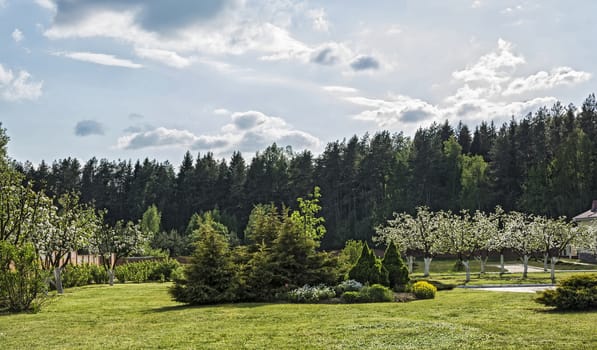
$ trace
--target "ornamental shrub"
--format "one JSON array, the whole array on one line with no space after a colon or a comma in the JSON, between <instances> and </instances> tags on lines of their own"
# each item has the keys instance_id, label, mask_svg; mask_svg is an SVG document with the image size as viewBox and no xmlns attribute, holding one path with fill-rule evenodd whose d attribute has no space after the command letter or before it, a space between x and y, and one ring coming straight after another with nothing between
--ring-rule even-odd
<instances>
[{"instance_id":1,"label":"ornamental shrub","mask_svg":"<svg viewBox=\"0 0 597 350\"><path fill-rule=\"evenodd\" d=\"M574 275L562 280L559 284L556 290L547 290L539 293L536 302L543 304L547 306L552 306L562 310L578 310L597 309L597 275L592 274L590 275Z\"/></svg>"},{"instance_id":2,"label":"ornamental shrub","mask_svg":"<svg viewBox=\"0 0 597 350\"><path fill-rule=\"evenodd\" d=\"M356 280L364 284L380 284L387 285L389 284L388 271L375 256L374 252L370 249L365 242L362 249L361 254L357 262L349 272L349 278Z\"/></svg>"},{"instance_id":3,"label":"ornamental shrub","mask_svg":"<svg viewBox=\"0 0 597 350\"><path fill-rule=\"evenodd\" d=\"M47 285L46 281L48 274L42 270L39 262L39 258L33 245L29 243L20 246L16 246L4 241L0 241L0 309L6 309L11 312L34 311L38 311L47 297Z\"/></svg>"},{"instance_id":4,"label":"ornamental shrub","mask_svg":"<svg viewBox=\"0 0 597 350\"><path fill-rule=\"evenodd\" d=\"M312 286L307 285L290 291L287 295L288 300L295 303L316 303L322 300L327 300L332 298L336 296L335 290L330 287L324 285Z\"/></svg>"},{"instance_id":5,"label":"ornamental shrub","mask_svg":"<svg viewBox=\"0 0 597 350\"><path fill-rule=\"evenodd\" d=\"M348 292L344 292L341 297L344 302L347 303L356 303L360 301L360 293L357 291L346 291Z\"/></svg>"},{"instance_id":6,"label":"ornamental shrub","mask_svg":"<svg viewBox=\"0 0 597 350\"><path fill-rule=\"evenodd\" d=\"M63 270L61 275L62 277L62 284L64 288L76 287L81 286L87 285L93 283L93 277L92 272L91 265L87 264L82 264L80 265L67 265Z\"/></svg>"},{"instance_id":7,"label":"ornamental shrub","mask_svg":"<svg viewBox=\"0 0 597 350\"><path fill-rule=\"evenodd\" d=\"M417 299L434 299L437 291L437 288L433 285L425 281L420 281L415 283L412 287L412 291Z\"/></svg>"},{"instance_id":8,"label":"ornamental shrub","mask_svg":"<svg viewBox=\"0 0 597 350\"><path fill-rule=\"evenodd\" d=\"M363 288L363 284L355 280L346 280L337 285L335 289L337 295L340 296L345 292L350 291L359 291Z\"/></svg>"},{"instance_id":9,"label":"ornamental shrub","mask_svg":"<svg viewBox=\"0 0 597 350\"><path fill-rule=\"evenodd\" d=\"M348 303L356 303L379 302L388 302L393 301L393 292L388 288L382 285L378 284L374 284L374 285L362 287L359 291L348 291L343 293L341 297L344 302Z\"/></svg>"},{"instance_id":10,"label":"ornamental shrub","mask_svg":"<svg viewBox=\"0 0 597 350\"><path fill-rule=\"evenodd\" d=\"M389 281L389 285L391 288L395 288L403 290L406 285L408 284L409 280L408 268L402 259L394 243L392 241L388 246L384 254L384 257L382 261L382 265L388 272Z\"/></svg>"}]
</instances>

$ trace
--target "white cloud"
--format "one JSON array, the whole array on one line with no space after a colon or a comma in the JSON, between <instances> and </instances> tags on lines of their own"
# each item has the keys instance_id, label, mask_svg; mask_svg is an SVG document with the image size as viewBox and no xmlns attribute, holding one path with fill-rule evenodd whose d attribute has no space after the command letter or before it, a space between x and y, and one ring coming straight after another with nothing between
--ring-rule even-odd
<instances>
[{"instance_id":1,"label":"white cloud","mask_svg":"<svg viewBox=\"0 0 597 350\"><path fill-rule=\"evenodd\" d=\"M35 3L39 5L39 6L52 11L55 12L57 11L57 8L55 3L51 0L35 0Z\"/></svg>"},{"instance_id":2,"label":"white cloud","mask_svg":"<svg viewBox=\"0 0 597 350\"><path fill-rule=\"evenodd\" d=\"M14 41L17 43L21 42L24 38L24 36L22 32L17 28L15 28L11 35Z\"/></svg>"},{"instance_id":3,"label":"white cloud","mask_svg":"<svg viewBox=\"0 0 597 350\"><path fill-rule=\"evenodd\" d=\"M207 62L225 65L226 56L254 55L265 61L295 60L304 63L322 63L316 59L322 51L328 49L331 58L324 64L348 64L356 55L346 44L335 42L311 45L295 38L287 27L292 21L276 20L292 7L288 4L284 5L271 3L266 6L258 6L240 2L244 4L233 11L229 11L225 17L214 19L206 23L193 24L179 28L173 33L162 33L146 30L140 23L140 9L133 7L124 7L116 11L107 6L100 7L82 14L78 17L69 21L54 22L44 33L48 38L55 40L59 39L104 37L126 43L132 46L139 57L152 60L178 68L188 67L192 62ZM302 9L298 11L311 20L314 26L322 30L329 28L324 9L307 10ZM283 9L278 11L271 11L271 18L264 17L268 7ZM223 72L228 73L237 71L220 67L212 65Z\"/></svg>"},{"instance_id":4,"label":"white cloud","mask_svg":"<svg viewBox=\"0 0 597 350\"><path fill-rule=\"evenodd\" d=\"M133 68L135 69L144 67L141 64L135 63L129 60L125 59L118 58L112 55L99 53L85 52L58 52L53 54L57 56L65 57L85 62L93 63L101 65L128 68Z\"/></svg>"},{"instance_id":5,"label":"white cloud","mask_svg":"<svg viewBox=\"0 0 597 350\"><path fill-rule=\"evenodd\" d=\"M558 67L551 70L550 72L542 71L527 77L513 79L503 93L506 96L520 94L531 91L550 89L562 85L572 85L588 81L591 77L590 73L582 71L577 71L569 67Z\"/></svg>"},{"instance_id":6,"label":"white cloud","mask_svg":"<svg viewBox=\"0 0 597 350\"><path fill-rule=\"evenodd\" d=\"M258 111L236 112L230 115L231 122L223 126L219 133L210 135L197 135L187 130L171 129L161 127L146 131L135 132L119 138L116 147L122 149L134 149L164 147L175 147L188 148L196 150L204 150L215 151L219 154L228 153L237 150L248 152L255 152L275 142L284 146L289 145L301 149L318 149L321 144L319 139L308 133L294 128L281 118L270 116ZM217 114L223 114L225 110L219 109Z\"/></svg>"},{"instance_id":7,"label":"white cloud","mask_svg":"<svg viewBox=\"0 0 597 350\"><path fill-rule=\"evenodd\" d=\"M216 115L230 115L231 113L228 109L222 108L217 108L219 109L216 109L212 112Z\"/></svg>"},{"instance_id":8,"label":"white cloud","mask_svg":"<svg viewBox=\"0 0 597 350\"><path fill-rule=\"evenodd\" d=\"M307 12L307 17L312 20L312 28L317 31L324 32L328 32L330 25L325 11L322 7L317 9L312 9Z\"/></svg>"},{"instance_id":9,"label":"white cloud","mask_svg":"<svg viewBox=\"0 0 597 350\"><path fill-rule=\"evenodd\" d=\"M178 146L187 147L197 140L197 138L191 131L175 129L168 129L163 127L159 127L149 131L133 133L119 138L117 142L117 148L124 149L135 149L159 147L172 146Z\"/></svg>"},{"instance_id":10,"label":"white cloud","mask_svg":"<svg viewBox=\"0 0 597 350\"><path fill-rule=\"evenodd\" d=\"M355 105L360 106L363 110L355 115L354 119L371 122L379 127L413 132L419 126L446 120L456 124L459 120L477 122L489 119L502 123L513 116L522 116L540 107L555 103L557 98L549 96L536 96L523 101L513 100L512 96L534 91L551 89L563 85L572 85L584 82L591 78L591 74L566 67L557 67L548 72L542 71L529 76L515 77L515 67L525 63L525 57L514 53L512 44L500 39L496 50L480 57L478 61L465 69L454 72L452 76L461 84L452 95L445 97L441 103L434 103L403 95L393 95L380 99L348 95L352 91L340 89L327 89L342 99Z\"/></svg>"},{"instance_id":11,"label":"white cloud","mask_svg":"<svg viewBox=\"0 0 597 350\"><path fill-rule=\"evenodd\" d=\"M453 73L452 75L455 79L467 82L487 82L493 84L499 84L509 80L512 70L517 66L526 62L524 58L513 53L513 44L500 38L498 41L498 46L497 50L481 57L475 64L464 69Z\"/></svg>"},{"instance_id":12,"label":"white cloud","mask_svg":"<svg viewBox=\"0 0 597 350\"><path fill-rule=\"evenodd\" d=\"M474 0L471 5L472 8L479 8L483 5L482 4L481 0Z\"/></svg>"},{"instance_id":13,"label":"white cloud","mask_svg":"<svg viewBox=\"0 0 597 350\"><path fill-rule=\"evenodd\" d=\"M157 49L135 48L135 52L139 57L153 60L175 68L185 68L191 64L191 59L183 57L172 51Z\"/></svg>"},{"instance_id":14,"label":"white cloud","mask_svg":"<svg viewBox=\"0 0 597 350\"><path fill-rule=\"evenodd\" d=\"M12 70L6 69L0 64L0 96L4 99L10 101L35 100L39 98L42 94L43 81L30 81L31 75L26 71L22 70L15 76Z\"/></svg>"},{"instance_id":15,"label":"white cloud","mask_svg":"<svg viewBox=\"0 0 597 350\"><path fill-rule=\"evenodd\" d=\"M328 92L335 93L354 93L358 92L358 89L352 88L353 87L341 86L323 86L322 89Z\"/></svg>"}]
</instances>

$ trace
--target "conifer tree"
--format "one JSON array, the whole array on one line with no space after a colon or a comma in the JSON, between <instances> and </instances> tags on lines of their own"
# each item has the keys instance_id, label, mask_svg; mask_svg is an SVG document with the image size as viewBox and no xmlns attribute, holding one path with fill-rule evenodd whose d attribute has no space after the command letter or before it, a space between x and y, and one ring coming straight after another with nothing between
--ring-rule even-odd
<instances>
[{"instance_id":1,"label":"conifer tree","mask_svg":"<svg viewBox=\"0 0 597 350\"><path fill-rule=\"evenodd\" d=\"M407 284L409 280L408 269L401 257L393 241L391 241L386 250L382 262L382 266L388 271L389 285L393 288L397 286L403 286Z\"/></svg>"}]
</instances>

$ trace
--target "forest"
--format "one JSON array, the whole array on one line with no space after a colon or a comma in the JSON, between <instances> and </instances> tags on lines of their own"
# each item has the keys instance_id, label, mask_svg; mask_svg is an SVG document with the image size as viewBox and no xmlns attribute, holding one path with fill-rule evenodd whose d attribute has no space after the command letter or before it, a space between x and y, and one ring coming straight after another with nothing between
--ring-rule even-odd
<instances>
[{"instance_id":1,"label":"forest","mask_svg":"<svg viewBox=\"0 0 597 350\"><path fill-rule=\"evenodd\" d=\"M242 240L247 221L254 206L261 203L272 203L279 207L296 207L296 198L308 196L316 186L320 187L322 212L327 232L321 243L323 249L341 248L348 239L370 241L377 226L386 222L394 212L414 213L415 207L423 205L433 210L478 210L490 212L499 204L505 211L514 210L552 217L565 216L569 218L588 209L592 199L597 198L597 102L593 93L579 106L558 104L541 108L524 116L513 116L510 121L501 125L483 121L473 129L462 123L450 125L448 121L417 130L412 138L400 133L382 131L328 143L323 152L317 156L307 150L298 152L273 144L247 160L237 151L228 160L216 158L212 153L198 154L184 153L180 166L150 159L138 160L113 160L92 158L83 163L73 157L35 164L14 161L14 167L25 175L26 181L33 181L35 189L57 198L65 193L78 192L83 203L93 203L97 209L106 209L105 221L113 224L119 220L138 221L149 206L155 205L162 214L162 230L176 237L183 234L192 215L217 209L219 220Z\"/></svg>"}]
</instances>

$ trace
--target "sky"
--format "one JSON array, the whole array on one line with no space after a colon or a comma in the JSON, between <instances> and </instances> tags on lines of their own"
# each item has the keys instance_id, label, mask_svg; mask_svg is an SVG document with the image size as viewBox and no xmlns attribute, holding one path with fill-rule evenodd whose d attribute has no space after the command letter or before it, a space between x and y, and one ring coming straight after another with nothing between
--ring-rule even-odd
<instances>
[{"instance_id":1,"label":"sky","mask_svg":"<svg viewBox=\"0 0 597 350\"><path fill-rule=\"evenodd\" d=\"M458 0L442 1L405 0L369 1L347 0L201 0L0 0L0 121L10 137L9 154L14 159L36 163L74 156L83 161L92 157L133 160L147 157L179 164L186 149L196 155L211 151L219 158L227 158L238 149L247 158L273 143L319 154L328 142L383 129L412 136L417 129L447 120L455 127L460 120L471 128L485 120L499 124L557 102L580 105L593 89L597 67L597 40L594 24L597 2L589 0L573 1Z\"/></svg>"}]
</instances>

